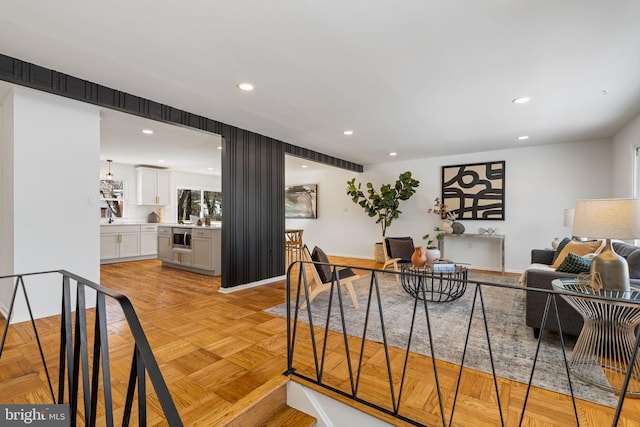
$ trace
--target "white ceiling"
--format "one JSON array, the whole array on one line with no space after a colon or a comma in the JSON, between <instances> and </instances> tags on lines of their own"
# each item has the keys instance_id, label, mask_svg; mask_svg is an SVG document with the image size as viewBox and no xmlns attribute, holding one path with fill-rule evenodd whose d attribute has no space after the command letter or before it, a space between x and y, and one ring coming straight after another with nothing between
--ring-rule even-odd
<instances>
[{"instance_id":1,"label":"white ceiling","mask_svg":"<svg viewBox=\"0 0 640 427\"><path fill-rule=\"evenodd\" d=\"M397 151L396 160L515 147L519 145L549 144L609 137L640 110L640 2L636 0L400 0L327 0L323 1L295 0L247 1L193 0L189 2L116 0L107 2L22 0L3 2L0 18L0 53L37 64L330 155L363 164L389 161L388 152ZM257 87L253 93L241 93L234 85L247 80ZM173 136L185 152L197 151L181 137ZM532 97L529 104L513 105L511 100L522 95ZM530 135L526 142L516 141L519 135ZM354 135L347 137L341 132L353 128Z\"/></svg>"},{"instance_id":2,"label":"white ceiling","mask_svg":"<svg viewBox=\"0 0 640 427\"><path fill-rule=\"evenodd\" d=\"M221 137L218 135L180 127L146 119L112 110L104 109L101 113L100 129L101 137L101 160L109 159L116 163L122 163L136 165L148 165L168 168L178 171L221 176L221 152L218 148L221 144ZM143 129L152 130L153 134L149 135L142 133Z\"/></svg>"}]
</instances>

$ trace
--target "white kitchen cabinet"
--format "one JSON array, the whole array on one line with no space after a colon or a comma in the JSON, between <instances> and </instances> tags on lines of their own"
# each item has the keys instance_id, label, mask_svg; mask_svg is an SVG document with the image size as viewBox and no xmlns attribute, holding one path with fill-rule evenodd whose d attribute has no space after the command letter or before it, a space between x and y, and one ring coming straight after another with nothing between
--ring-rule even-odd
<instances>
[{"instance_id":1,"label":"white kitchen cabinet","mask_svg":"<svg viewBox=\"0 0 640 427\"><path fill-rule=\"evenodd\" d=\"M150 168L136 167L137 174L138 205L166 205L170 204L170 172L168 171Z\"/></svg>"},{"instance_id":2,"label":"white kitchen cabinet","mask_svg":"<svg viewBox=\"0 0 640 427\"><path fill-rule=\"evenodd\" d=\"M192 254L191 250L185 249L184 250L180 249L174 249L172 252L172 257L171 261L172 263L184 266L192 266Z\"/></svg>"},{"instance_id":3,"label":"white kitchen cabinet","mask_svg":"<svg viewBox=\"0 0 640 427\"><path fill-rule=\"evenodd\" d=\"M207 270L213 270L212 245L212 231L207 229L193 229L192 232L191 242L192 250L192 267Z\"/></svg>"},{"instance_id":4,"label":"white kitchen cabinet","mask_svg":"<svg viewBox=\"0 0 640 427\"><path fill-rule=\"evenodd\" d=\"M157 255L158 251L157 225L140 225L140 255L149 255L153 256Z\"/></svg>"},{"instance_id":5,"label":"white kitchen cabinet","mask_svg":"<svg viewBox=\"0 0 640 427\"><path fill-rule=\"evenodd\" d=\"M105 260L135 257L140 256L140 225L118 225L116 226L101 226L100 253L100 261Z\"/></svg>"},{"instance_id":6,"label":"white kitchen cabinet","mask_svg":"<svg viewBox=\"0 0 640 427\"><path fill-rule=\"evenodd\" d=\"M160 226L157 232L157 251L159 260L167 262L171 262L172 258L172 228L168 227Z\"/></svg>"},{"instance_id":7,"label":"white kitchen cabinet","mask_svg":"<svg viewBox=\"0 0 640 427\"><path fill-rule=\"evenodd\" d=\"M101 233L100 244L100 260L111 259L115 259L119 257L119 234L117 233L114 234L110 233Z\"/></svg>"},{"instance_id":8,"label":"white kitchen cabinet","mask_svg":"<svg viewBox=\"0 0 640 427\"><path fill-rule=\"evenodd\" d=\"M123 258L134 257L140 256L140 234L138 230L132 230L129 232L121 233L119 251L119 258Z\"/></svg>"}]
</instances>

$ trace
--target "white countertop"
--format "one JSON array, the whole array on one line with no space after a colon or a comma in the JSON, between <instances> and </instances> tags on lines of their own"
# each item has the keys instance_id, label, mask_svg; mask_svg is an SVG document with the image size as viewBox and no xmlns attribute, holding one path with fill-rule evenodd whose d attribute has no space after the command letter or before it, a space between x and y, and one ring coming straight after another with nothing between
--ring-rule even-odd
<instances>
[{"instance_id":1,"label":"white countertop","mask_svg":"<svg viewBox=\"0 0 640 427\"><path fill-rule=\"evenodd\" d=\"M158 223L151 223L139 221L137 222L127 222L115 221L111 223L105 222L101 222L100 225L103 226L114 226L133 225L161 225Z\"/></svg>"},{"instance_id":2,"label":"white countertop","mask_svg":"<svg viewBox=\"0 0 640 427\"><path fill-rule=\"evenodd\" d=\"M193 228L214 229L221 229L221 225L220 223L208 225L203 225L199 226L195 224L186 224L166 223L160 223L157 225L161 226L177 228Z\"/></svg>"},{"instance_id":3,"label":"white countertop","mask_svg":"<svg viewBox=\"0 0 640 427\"><path fill-rule=\"evenodd\" d=\"M195 224L188 224L166 223L150 223L141 221L137 222L115 221L111 223L103 222L100 223L101 226L110 226L143 225L151 225L168 227L179 228L198 228L215 229L219 229L222 227L221 223L214 223L210 225L203 225L199 226Z\"/></svg>"}]
</instances>

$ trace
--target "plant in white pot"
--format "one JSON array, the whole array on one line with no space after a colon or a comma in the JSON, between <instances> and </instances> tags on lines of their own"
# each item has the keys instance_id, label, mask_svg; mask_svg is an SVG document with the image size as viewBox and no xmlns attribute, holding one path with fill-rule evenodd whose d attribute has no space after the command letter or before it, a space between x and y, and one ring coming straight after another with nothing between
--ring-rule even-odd
<instances>
[{"instance_id":1,"label":"plant in white pot","mask_svg":"<svg viewBox=\"0 0 640 427\"><path fill-rule=\"evenodd\" d=\"M366 195L361 189L361 183L356 183L354 178L348 182L347 194L351 197L352 201L362 207L369 217L376 217L376 223L381 224L382 238L384 242L387 227L389 227L394 219L397 219L402 212L399 209L400 201L407 200L416 192L415 187L419 187L419 181L412 178L410 170L400 174L394 185L390 184L383 184L378 192L369 181L366 185ZM381 262L385 262L379 260L378 255L381 251L376 250L376 261Z\"/></svg>"},{"instance_id":2,"label":"plant in white pot","mask_svg":"<svg viewBox=\"0 0 640 427\"><path fill-rule=\"evenodd\" d=\"M437 259L441 258L441 253L439 249L439 243L442 239L442 235L439 231L438 227L433 228L437 233L435 237L431 238L430 234L423 235L423 238L426 242L426 256L428 262L432 262Z\"/></svg>"}]
</instances>

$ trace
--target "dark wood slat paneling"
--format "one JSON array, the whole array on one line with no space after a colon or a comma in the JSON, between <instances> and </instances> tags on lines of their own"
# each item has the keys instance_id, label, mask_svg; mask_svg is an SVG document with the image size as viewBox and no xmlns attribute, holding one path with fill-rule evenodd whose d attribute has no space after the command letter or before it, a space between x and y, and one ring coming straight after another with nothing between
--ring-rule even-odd
<instances>
[{"instance_id":1,"label":"dark wood slat paneling","mask_svg":"<svg viewBox=\"0 0 640 427\"><path fill-rule=\"evenodd\" d=\"M151 119L219 134L224 137L222 164L223 215L224 225L222 232L222 257L223 287L230 287L282 275L284 270L284 155L289 154L351 171L362 172L363 166L290 144L146 99L0 54L0 80L6 81L57 95Z\"/></svg>"},{"instance_id":2,"label":"dark wood slat paneling","mask_svg":"<svg viewBox=\"0 0 640 427\"><path fill-rule=\"evenodd\" d=\"M223 268L222 287L229 287L270 278L284 274L284 146L276 140L235 128L223 129L223 164L231 167L223 168L222 179L224 200L223 207L223 243L222 260Z\"/></svg>"}]
</instances>

